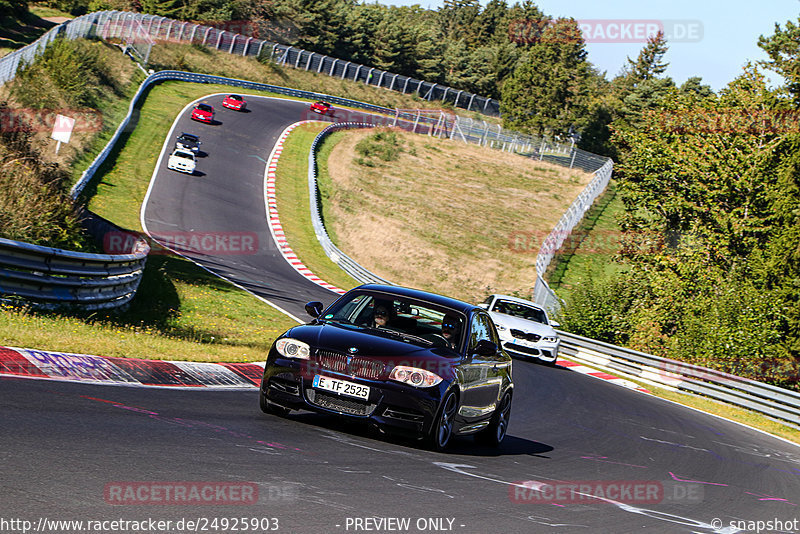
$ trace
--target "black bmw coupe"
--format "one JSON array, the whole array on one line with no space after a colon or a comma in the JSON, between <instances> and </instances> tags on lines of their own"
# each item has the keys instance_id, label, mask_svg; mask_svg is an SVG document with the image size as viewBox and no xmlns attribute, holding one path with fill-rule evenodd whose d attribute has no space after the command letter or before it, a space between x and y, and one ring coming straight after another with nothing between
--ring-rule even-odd
<instances>
[{"instance_id":1,"label":"black bmw coupe","mask_svg":"<svg viewBox=\"0 0 800 534\"><path fill-rule=\"evenodd\" d=\"M444 450L453 435L474 434L479 441L494 446L501 444L508 427L513 390L511 357L501 348L496 328L486 310L474 305L435 294L393 286L367 284L348 291L325 310L320 302L307 303L306 309L313 319L310 323L291 328L277 339L270 350L260 388L260 407L265 412L284 416L294 409L303 409L366 421L386 431L394 431L425 439L436 450Z\"/></svg>"}]
</instances>

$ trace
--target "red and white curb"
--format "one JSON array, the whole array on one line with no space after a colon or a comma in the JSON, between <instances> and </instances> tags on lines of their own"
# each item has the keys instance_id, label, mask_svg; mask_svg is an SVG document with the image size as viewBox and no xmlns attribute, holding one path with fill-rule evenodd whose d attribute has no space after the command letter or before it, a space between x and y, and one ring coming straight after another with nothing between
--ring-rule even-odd
<instances>
[{"instance_id":1,"label":"red and white curb","mask_svg":"<svg viewBox=\"0 0 800 534\"><path fill-rule=\"evenodd\" d=\"M263 363L213 363L157 360L97 356L5 347L0 347L0 376L82 382L96 384L154 387L229 389L251 389L258 386L264 371Z\"/></svg>"},{"instance_id":2,"label":"red and white curb","mask_svg":"<svg viewBox=\"0 0 800 534\"><path fill-rule=\"evenodd\" d=\"M567 368L573 371L607 381L612 384L650 394L650 391L629 380L618 377L605 372L594 369L579 363L559 358L557 361L557 365Z\"/></svg>"},{"instance_id":3,"label":"red and white curb","mask_svg":"<svg viewBox=\"0 0 800 534\"><path fill-rule=\"evenodd\" d=\"M343 295L346 291L321 279L317 276L301 262L288 243L278 215L276 195L276 173L280 156L286 139L293 129L300 125L319 121L306 120L295 123L286 128L279 137L268 160L265 177L265 199L269 226L272 236L285 260L301 275L320 286Z\"/></svg>"}]
</instances>

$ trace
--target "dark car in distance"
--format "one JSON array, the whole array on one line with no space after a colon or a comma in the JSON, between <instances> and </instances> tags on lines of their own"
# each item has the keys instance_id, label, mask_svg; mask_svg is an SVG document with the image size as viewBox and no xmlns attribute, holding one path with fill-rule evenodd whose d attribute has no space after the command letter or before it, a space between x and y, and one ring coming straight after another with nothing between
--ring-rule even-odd
<instances>
[{"instance_id":1,"label":"dark car in distance","mask_svg":"<svg viewBox=\"0 0 800 534\"><path fill-rule=\"evenodd\" d=\"M386 432L397 432L426 440L436 450L444 450L452 436L472 434L483 443L497 447L502 441L508 428L513 390L511 357L503 351L494 325L486 310L474 305L431 293L393 286L368 284L349 290L326 309L318 302L307 303L306 309L313 319L310 323L290 328L275 341L270 350L260 388L260 407L265 412L284 416L294 409L303 409L367 422Z\"/></svg>"},{"instance_id":2,"label":"dark car in distance","mask_svg":"<svg viewBox=\"0 0 800 534\"><path fill-rule=\"evenodd\" d=\"M185 132L182 132L177 138L175 148L178 149L193 152L196 156L199 152L199 147L201 143L198 136L196 135Z\"/></svg>"}]
</instances>

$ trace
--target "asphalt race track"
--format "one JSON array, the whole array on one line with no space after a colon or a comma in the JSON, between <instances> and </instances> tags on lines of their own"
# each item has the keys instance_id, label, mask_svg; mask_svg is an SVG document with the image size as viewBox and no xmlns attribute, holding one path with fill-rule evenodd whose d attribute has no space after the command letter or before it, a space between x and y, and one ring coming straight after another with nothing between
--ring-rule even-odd
<instances>
[{"instance_id":1,"label":"asphalt race track","mask_svg":"<svg viewBox=\"0 0 800 534\"><path fill-rule=\"evenodd\" d=\"M565 369L514 361L515 394L508 436L498 450L477 446L471 438L456 438L447 454L431 452L416 442L382 435L373 430L315 414L294 412L285 419L260 412L257 390L128 387L0 377L0 532L22 531L22 520L41 532L283 532L321 534L344 532L572 533L681 532L753 532L756 528L732 528L731 521L781 521L785 524L762 532L799 531L800 523L800 448L763 433ZM259 252L246 255L196 255L193 259L301 317L304 301L335 296L297 275L268 240L263 197L264 162L281 130L304 117L308 105L250 98L250 114L221 109L221 97L210 97L221 125L201 125L182 117L178 128L200 134L207 157L200 158L196 177L170 172L163 161L144 212L150 232L238 232L258 235ZM107 523L102 529L58 528L51 521L153 521L139 525Z\"/></svg>"},{"instance_id":2,"label":"asphalt race track","mask_svg":"<svg viewBox=\"0 0 800 534\"><path fill-rule=\"evenodd\" d=\"M280 134L290 125L300 120L318 118L309 112L307 103L277 99L249 97L247 113L223 108L221 95L202 99L215 107L215 124L205 124L189 119L191 107L177 121L167 149L172 150L175 137L183 131L198 134L202 142L195 175L188 175L167 169L165 156L160 160L143 212L143 220L149 233L159 241L170 244L187 235L211 235L219 246L212 245L209 250L181 250L182 254L303 320L308 317L303 306L314 299L330 304L338 295L298 275L282 256L271 235L267 223L264 190L266 162ZM231 238L239 238L240 247L226 247ZM245 245L254 242L254 247L240 246L243 239Z\"/></svg>"}]
</instances>

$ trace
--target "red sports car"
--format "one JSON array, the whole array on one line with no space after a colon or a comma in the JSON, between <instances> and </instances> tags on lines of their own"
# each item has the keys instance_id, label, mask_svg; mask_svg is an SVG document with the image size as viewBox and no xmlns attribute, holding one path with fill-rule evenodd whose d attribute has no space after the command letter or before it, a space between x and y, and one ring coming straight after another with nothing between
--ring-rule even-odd
<instances>
[{"instance_id":1,"label":"red sports car","mask_svg":"<svg viewBox=\"0 0 800 534\"><path fill-rule=\"evenodd\" d=\"M325 115L331 113L331 104L327 102L323 101L317 101L310 105L310 110L319 114Z\"/></svg>"},{"instance_id":2,"label":"red sports car","mask_svg":"<svg viewBox=\"0 0 800 534\"><path fill-rule=\"evenodd\" d=\"M240 111L245 110L247 105L246 102L242 96L235 94L228 95L223 101L222 105L227 108Z\"/></svg>"},{"instance_id":3,"label":"red sports car","mask_svg":"<svg viewBox=\"0 0 800 534\"><path fill-rule=\"evenodd\" d=\"M214 119L214 110L212 106L205 103L201 103L196 105L192 112L191 117L194 121L195 120L208 123L212 123Z\"/></svg>"}]
</instances>

